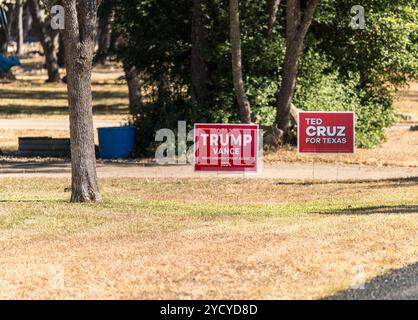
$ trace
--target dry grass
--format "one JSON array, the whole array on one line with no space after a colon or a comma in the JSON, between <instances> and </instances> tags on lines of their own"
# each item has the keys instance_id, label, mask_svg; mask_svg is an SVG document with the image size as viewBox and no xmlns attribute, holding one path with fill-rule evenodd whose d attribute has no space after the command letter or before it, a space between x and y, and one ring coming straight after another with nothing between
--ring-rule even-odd
<instances>
[{"instance_id":1,"label":"dry grass","mask_svg":"<svg viewBox=\"0 0 418 320\"><path fill-rule=\"evenodd\" d=\"M65 138L69 138L69 131L65 130L38 130L26 129L18 130L4 129L0 129L0 145L1 149L9 151L17 151L18 147L18 137L44 137ZM98 134L95 132L96 136Z\"/></svg>"},{"instance_id":2,"label":"dry grass","mask_svg":"<svg viewBox=\"0 0 418 320\"><path fill-rule=\"evenodd\" d=\"M418 192L416 181L386 181L371 183L347 183L295 184L272 180L215 179L107 179L101 182L105 202L95 205L73 205L66 202L70 194L62 192L69 182L65 179L3 179L0 188L0 246L2 254L0 261L0 298L241 298L317 298L350 286L354 267L361 266L369 278L393 268L401 267L416 261L418 252L417 218L418 207L413 204ZM51 288L51 266L63 268L65 275L65 288L57 289Z\"/></svg>"},{"instance_id":3,"label":"dry grass","mask_svg":"<svg viewBox=\"0 0 418 320\"><path fill-rule=\"evenodd\" d=\"M416 121L418 120L418 83L414 82L416 83L411 83L408 88L401 92L399 98L396 102L395 105L395 109L399 112L409 114L413 116L413 120Z\"/></svg>"}]
</instances>

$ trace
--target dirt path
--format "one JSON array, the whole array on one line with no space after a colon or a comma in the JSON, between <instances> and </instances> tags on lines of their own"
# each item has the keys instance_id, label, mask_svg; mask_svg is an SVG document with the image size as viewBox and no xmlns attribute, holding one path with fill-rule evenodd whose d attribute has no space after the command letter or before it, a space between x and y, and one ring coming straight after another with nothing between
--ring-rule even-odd
<instances>
[{"instance_id":1,"label":"dirt path","mask_svg":"<svg viewBox=\"0 0 418 320\"><path fill-rule=\"evenodd\" d=\"M239 177L252 178L279 179L284 180L313 180L328 181L361 180L402 179L407 178L418 177L418 168L396 167L379 167L356 165L346 165L310 163L281 163L273 165L265 165L258 175L253 174L197 173L193 171L193 167L189 165L167 166L158 166L150 164L146 165L133 162L123 162L119 163L111 162L98 162L98 174L100 178L115 177L143 177L147 178L168 177L179 177L190 178L194 177L203 178L215 177L224 178L241 178ZM70 177L70 162L62 160L44 162L28 161L23 162L7 161L0 162L0 177Z\"/></svg>"}]
</instances>

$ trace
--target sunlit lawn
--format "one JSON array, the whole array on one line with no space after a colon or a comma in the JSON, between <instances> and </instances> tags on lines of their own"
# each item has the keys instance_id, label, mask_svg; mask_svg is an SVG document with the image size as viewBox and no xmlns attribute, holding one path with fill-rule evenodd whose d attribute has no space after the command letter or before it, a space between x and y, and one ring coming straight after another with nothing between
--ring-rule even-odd
<instances>
[{"instance_id":1,"label":"sunlit lawn","mask_svg":"<svg viewBox=\"0 0 418 320\"><path fill-rule=\"evenodd\" d=\"M369 278L393 268L400 267L416 261L418 252L417 217L418 184L414 180L350 183L288 183L276 180L232 179L105 179L100 181L104 199L100 204L75 205L68 202L70 194L63 191L70 184L67 179L26 178L22 179L2 178L0 186L0 284L0 298L244 298L318 298L350 286L354 271L361 267ZM51 269L62 268L66 277L64 289L51 288Z\"/></svg>"}]
</instances>

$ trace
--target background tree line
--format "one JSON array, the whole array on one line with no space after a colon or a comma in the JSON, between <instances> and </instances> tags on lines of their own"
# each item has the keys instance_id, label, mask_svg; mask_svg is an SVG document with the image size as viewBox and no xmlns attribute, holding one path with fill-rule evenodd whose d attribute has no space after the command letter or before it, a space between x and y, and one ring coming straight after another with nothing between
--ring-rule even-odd
<instances>
[{"instance_id":1,"label":"background tree line","mask_svg":"<svg viewBox=\"0 0 418 320\"><path fill-rule=\"evenodd\" d=\"M275 125L286 133L292 130L290 118L290 102L305 110L350 110L357 112L357 142L360 147L368 147L378 144L383 139L383 129L394 121L393 103L394 93L410 79L417 77L418 35L418 13L415 1L363 0L362 4L366 12L366 26L363 31L350 28L352 3L341 0L268 0L264 1L188 0L173 1L163 0L115 0L106 2L114 12L113 27L124 37L115 53L117 58L136 68L142 88L137 116L140 131L139 140L140 150L152 150L153 133L155 128L166 127L175 128L178 119L187 119L191 125L195 122L249 122L249 115L264 125Z\"/></svg>"},{"instance_id":2,"label":"background tree line","mask_svg":"<svg viewBox=\"0 0 418 320\"><path fill-rule=\"evenodd\" d=\"M17 41L17 54L21 54L22 42L34 36L42 44L49 81L61 81L58 66L66 66L66 81L68 85L73 172L72 197L73 202L100 200L96 173L92 118L91 71L94 64L108 60L122 61L129 90L130 109L138 129L138 152L144 154L154 152L154 133L161 128L176 128L178 120L187 120L190 127L196 122L259 122L279 137L276 142L293 143L295 139L292 103L302 110L355 110L357 121L357 144L361 147L369 147L377 144L384 138L383 129L394 121L393 101L396 90L418 76L418 10L415 0L363 0L362 4L366 10L366 24L364 30L355 30L350 27L352 5L343 0L277 0L255 1L223 0L58 0L54 1L24 0L0 0L0 5L6 9L8 21L6 36L0 37L0 48L5 55L9 39ZM51 4L62 4L65 10L65 29L60 32L51 28Z\"/></svg>"},{"instance_id":3,"label":"background tree line","mask_svg":"<svg viewBox=\"0 0 418 320\"><path fill-rule=\"evenodd\" d=\"M244 122L257 121L265 125L275 125L284 132L284 139L290 140L292 129L290 106L292 101L298 108L306 110L356 110L358 131L357 142L361 148L378 144L383 137L383 129L391 124L394 118L392 106L395 90L406 84L408 79L417 77L418 64L417 59L418 15L416 1L363 0L362 4L366 11L366 25L364 30L355 30L350 27L352 4L341 0L274 0L258 1L218 0L103 0L98 10L95 63L103 63L108 58L123 62L130 91L130 106L139 128L138 150L145 153L153 150L153 133L160 127L175 128L178 120L188 120L190 125L196 122ZM0 0L7 10L11 36L16 40L19 55L24 38L37 36L44 49L49 82L60 81L58 68L64 66L64 43L59 32L50 28L50 16L46 7L62 1L17 0ZM0 47L5 51L5 39L0 38Z\"/></svg>"}]
</instances>

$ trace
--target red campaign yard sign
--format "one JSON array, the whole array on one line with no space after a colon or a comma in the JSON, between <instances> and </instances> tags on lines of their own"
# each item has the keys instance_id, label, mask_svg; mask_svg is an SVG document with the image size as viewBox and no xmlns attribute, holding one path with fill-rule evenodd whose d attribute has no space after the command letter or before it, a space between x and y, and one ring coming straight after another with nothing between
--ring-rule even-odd
<instances>
[{"instance_id":1,"label":"red campaign yard sign","mask_svg":"<svg viewBox=\"0 0 418 320\"><path fill-rule=\"evenodd\" d=\"M300 112L299 115L298 138L298 152L303 153L354 153L355 134L354 117L354 112Z\"/></svg>"},{"instance_id":2,"label":"red campaign yard sign","mask_svg":"<svg viewBox=\"0 0 418 320\"><path fill-rule=\"evenodd\" d=\"M258 166L258 125L250 124L195 124L194 129L195 155L195 171L219 171L242 172L257 172Z\"/></svg>"}]
</instances>

